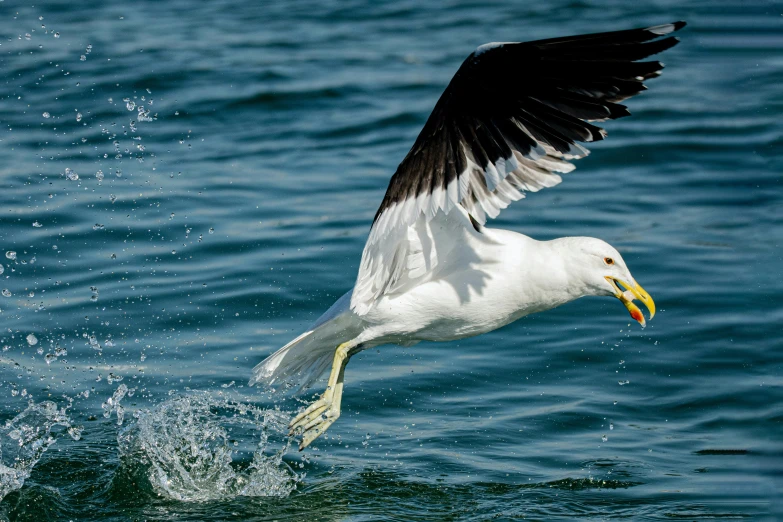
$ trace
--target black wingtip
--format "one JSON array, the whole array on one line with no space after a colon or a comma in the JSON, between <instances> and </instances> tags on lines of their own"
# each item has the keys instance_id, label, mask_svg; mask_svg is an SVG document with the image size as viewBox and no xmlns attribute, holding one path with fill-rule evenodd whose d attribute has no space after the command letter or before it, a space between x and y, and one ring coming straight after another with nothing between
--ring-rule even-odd
<instances>
[{"instance_id":1,"label":"black wingtip","mask_svg":"<svg viewBox=\"0 0 783 522\"><path fill-rule=\"evenodd\" d=\"M675 25L675 31L679 30L686 26L688 24L684 21L678 21L673 23L674 27Z\"/></svg>"}]
</instances>

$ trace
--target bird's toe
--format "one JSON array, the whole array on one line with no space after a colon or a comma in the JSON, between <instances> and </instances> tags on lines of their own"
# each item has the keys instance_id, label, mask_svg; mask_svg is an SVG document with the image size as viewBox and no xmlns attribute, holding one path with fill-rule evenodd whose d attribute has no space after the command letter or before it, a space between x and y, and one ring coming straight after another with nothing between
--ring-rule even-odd
<instances>
[{"instance_id":1,"label":"bird's toe","mask_svg":"<svg viewBox=\"0 0 783 522\"><path fill-rule=\"evenodd\" d=\"M323 411L330 407L331 402L324 399L319 399L292 419L289 424L289 435L292 435L311 422L323 413Z\"/></svg>"},{"instance_id":2,"label":"bird's toe","mask_svg":"<svg viewBox=\"0 0 783 522\"><path fill-rule=\"evenodd\" d=\"M311 417L310 421L302 426L304 432L323 424L328 421L331 425L340 415L340 411L333 407L331 407L319 413L315 416Z\"/></svg>"},{"instance_id":3,"label":"bird's toe","mask_svg":"<svg viewBox=\"0 0 783 522\"><path fill-rule=\"evenodd\" d=\"M308 424L302 433L301 441L299 447L299 451L301 451L312 443L316 439L322 435L337 419L339 416L339 410L336 414L329 410L329 411L319 416Z\"/></svg>"}]
</instances>

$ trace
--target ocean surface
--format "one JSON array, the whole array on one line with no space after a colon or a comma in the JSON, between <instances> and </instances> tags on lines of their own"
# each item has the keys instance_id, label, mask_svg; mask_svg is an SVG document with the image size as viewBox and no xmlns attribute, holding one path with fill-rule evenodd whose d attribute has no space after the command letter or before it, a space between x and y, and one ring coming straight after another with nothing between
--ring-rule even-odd
<instances>
[{"instance_id":1,"label":"ocean surface","mask_svg":"<svg viewBox=\"0 0 783 522\"><path fill-rule=\"evenodd\" d=\"M296 1L288 2L173 1L97 2L0 0L0 442L0 520L330 520L341 521L630 519L635 520L783 520L783 8L776 2L554 0L549 2ZM586 298L466 341L373 349L356 356L348 366L342 418L302 454L283 429L294 411L323 390L321 383L299 399L246 386L253 366L303 330L353 284L364 241L387 184L459 64L476 46L491 41L518 41L657 24L686 19L681 44L660 57L668 67L645 94L628 101L632 117L604 124L609 134L560 186L532 195L508 208L491 224L543 239L575 234L599 237L618 247L637 279L657 301L659 314L642 330L614 298Z\"/></svg>"}]
</instances>

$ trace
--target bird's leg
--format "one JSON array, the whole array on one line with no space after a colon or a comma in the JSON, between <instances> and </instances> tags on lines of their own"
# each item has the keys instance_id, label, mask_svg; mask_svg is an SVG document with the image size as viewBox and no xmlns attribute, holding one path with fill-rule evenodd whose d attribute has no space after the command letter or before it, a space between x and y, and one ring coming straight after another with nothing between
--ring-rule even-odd
<instances>
[{"instance_id":1,"label":"bird's leg","mask_svg":"<svg viewBox=\"0 0 783 522\"><path fill-rule=\"evenodd\" d=\"M300 451L325 432L337 419L340 415L340 406L342 397L345 368L351 356L361 350L360 346L352 340L338 346L335 352L332 368L326 389L320 398L295 417L289 424L289 434L301 433L302 439L299 447Z\"/></svg>"}]
</instances>

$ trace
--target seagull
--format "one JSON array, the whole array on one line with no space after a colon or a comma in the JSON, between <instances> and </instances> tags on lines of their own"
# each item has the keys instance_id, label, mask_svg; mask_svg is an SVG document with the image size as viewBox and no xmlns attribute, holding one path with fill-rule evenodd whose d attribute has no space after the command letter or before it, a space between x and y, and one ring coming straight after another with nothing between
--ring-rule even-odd
<instances>
[{"instance_id":1,"label":"seagull","mask_svg":"<svg viewBox=\"0 0 783 522\"><path fill-rule=\"evenodd\" d=\"M589 153L580 143L603 140L607 132L592 123L630 115L622 101L646 89L642 81L659 76L664 65L657 61L639 61L675 46L679 40L669 35L686 25L681 21L644 28L524 42L497 42L481 45L466 58L441 96L412 147L392 177L368 234L354 288L341 297L306 331L256 366L249 384L308 388L331 366L327 386L321 397L297 414L289 423L290 435L300 436L300 452L326 431L339 418L346 365L355 353L383 344L411 346L421 341L453 341L493 331L532 313L548 310L584 296L614 296L624 304L633 319L645 326L645 317L633 301L638 299L654 317L655 301L634 279L620 253L603 240L586 237L566 237L542 242L516 232L486 227L486 221L528 193L555 186L575 166L570 162Z\"/></svg>"}]
</instances>

